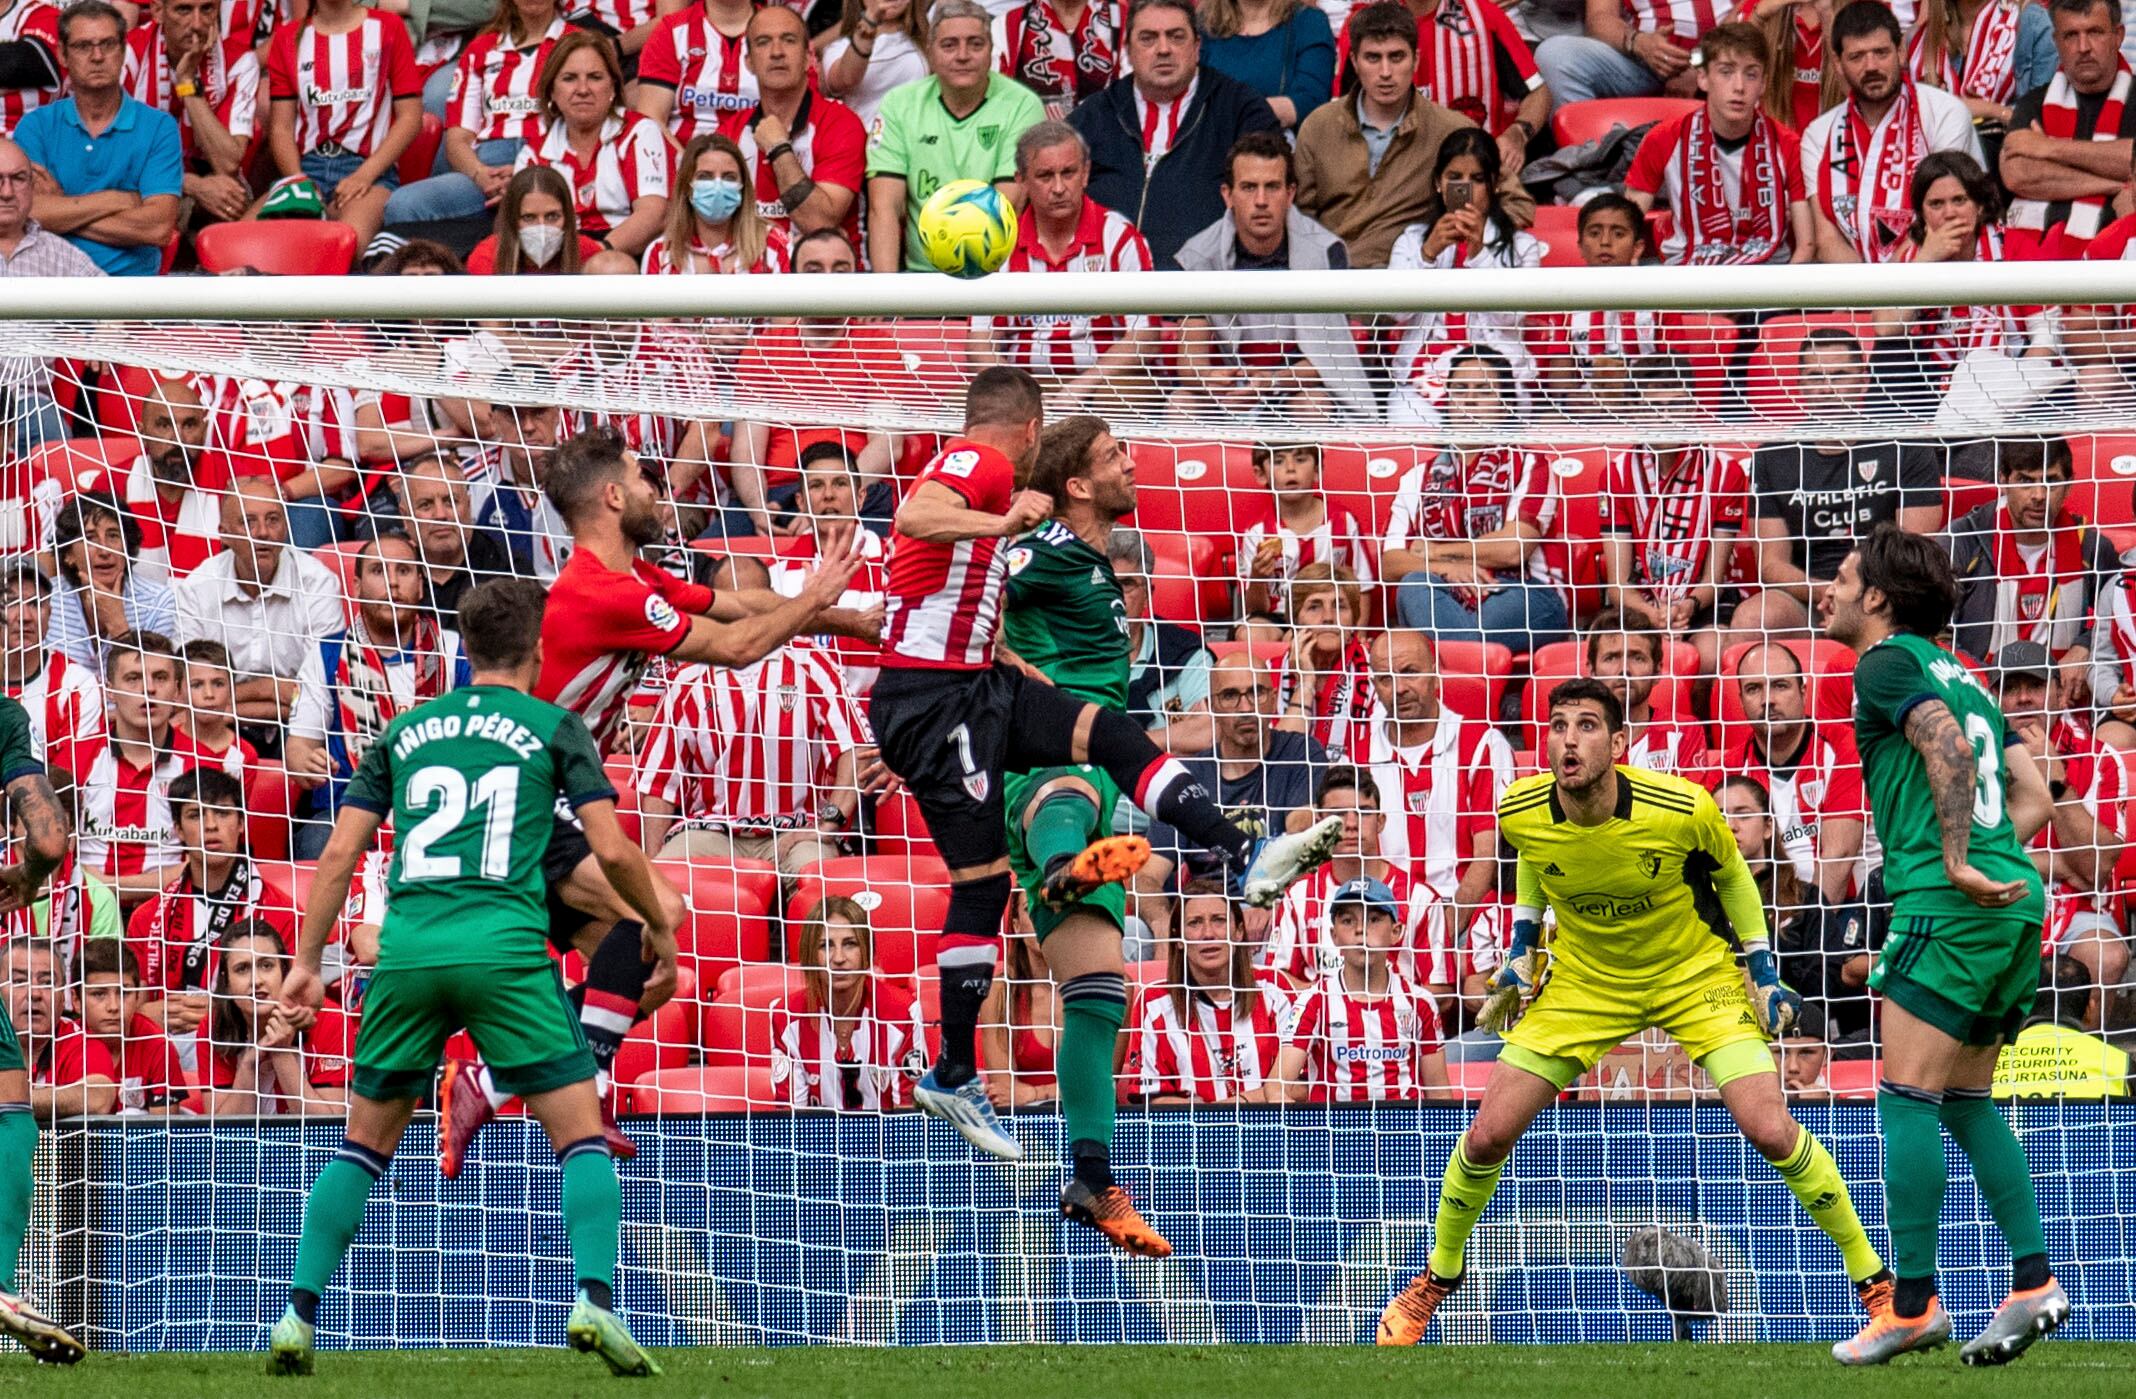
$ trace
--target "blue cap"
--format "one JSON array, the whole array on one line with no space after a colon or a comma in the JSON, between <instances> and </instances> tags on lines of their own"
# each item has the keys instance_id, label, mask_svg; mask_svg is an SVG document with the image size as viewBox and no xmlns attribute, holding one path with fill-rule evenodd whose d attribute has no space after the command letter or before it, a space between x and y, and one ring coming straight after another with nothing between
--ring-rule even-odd
<instances>
[{"instance_id":1,"label":"blue cap","mask_svg":"<svg viewBox=\"0 0 2136 1399\"><path fill-rule=\"evenodd\" d=\"M1390 888L1382 881L1368 877L1361 877L1341 885L1330 900L1330 909L1349 903L1362 903L1370 910L1384 913L1399 923L1402 915L1399 903Z\"/></svg>"}]
</instances>

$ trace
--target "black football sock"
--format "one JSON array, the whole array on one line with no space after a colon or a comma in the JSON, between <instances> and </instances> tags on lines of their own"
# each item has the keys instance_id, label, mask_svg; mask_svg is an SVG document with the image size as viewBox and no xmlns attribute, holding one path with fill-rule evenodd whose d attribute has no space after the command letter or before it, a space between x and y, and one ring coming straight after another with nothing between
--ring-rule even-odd
<instances>
[{"instance_id":1,"label":"black football sock","mask_svg":"<svg viewBox=\"0 0 2136 1399\"><path fill-rule=\"evenodd\" d=\"M935 954L941 993L941 1050L934 1072L938 1083L945 1088L955 1088L977 1075L976 1034L982 1005L991 988L1000 954L1001 928L1011 894L1010 875L1002 873L953 883L944 929Z\"/></svg>"},{"instance_id":2,"label":"black football sock","mask_svg":"<svg viewBox=\"0 0 2136 1399\"><path fill-rule=\"evenodd\" d=\"M640 1003L655 965L642 959L642 922L625 919L617 922L600 942L588 963L579 1016L598 1068L604 1075L610 1070L626 1035L640 1018Z\"/></svg>"}]
</instances>

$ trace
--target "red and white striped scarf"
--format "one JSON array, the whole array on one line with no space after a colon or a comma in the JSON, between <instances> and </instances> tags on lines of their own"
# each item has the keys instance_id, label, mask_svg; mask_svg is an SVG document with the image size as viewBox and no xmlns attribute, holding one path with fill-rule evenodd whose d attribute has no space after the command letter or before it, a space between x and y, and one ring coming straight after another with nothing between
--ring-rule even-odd
<instances>
[{"instance_id":1,"label":"red and white striped scarf","mask_svg":"<svg viewBox=\"0 0 2136 1399\"><path fill-rule=\"evenodd\" d=\"M1915 329L1914 336L1923 363L1946 373L1973 351L1984 350L2016 356L2024 348L2024 324L2037 308L1999 305L1950 306L1928 313ZM1992 262L2004 259L2001 227L1987 224L1977 232L1973 261ZM1918 255L1918 247L1909 238L1892 261L1913 261Z\"/></svg>"},{"instance_id":2,"label":"red and white striped scarf","mask_svg":"<svg viewBox=\"0 0 2136 1399\"><path fill-rule=\"evenodd\" d=\"M1873 132L1851 96L1831 126L1817 193L1822 210L1866 262L1889 262L1911 226L1910 185L1914 169L1928 151L1914 81L1902 79L1893 106L1880 126ZM1865 170L1873 171L1873 187L1865 191L1860 183Z\"/></svg>"},{"instance_id":3,"label":"red and white striped scarf","mask_svg":"<svg viewBox=\"0 0 2136 1399\"><path fill-rule=\"evenodd\" d=\"M2041 108L2040 125L2045 135L2060 140L2077 140L2078 96L2065 73L2058 70L2050 84ZM2062 257L2077 257L2098 233L2105 219L2106 199L2097 195L2068 201L2068 214L2062 226ZM2095 141L2117 141L2133 77L2126 60L2118 62L2116 75L2088 139ZM2026 199L2013 201L2008 218L2010 227L2045 233L2049 206L2046 201Z\"/></svg>"},{"instance_id":4,"label":"red and white striped scarf","mask_svg":"<svg viewBox=\"0 0 2136 1399\"><path fill-rule=\"evenodd\" d=\"M2078 583L2085 571L2079 529L2069 525L2050 529L2047 549L2037 564L2027 564L2019 551L2006 509L1998 509L1995 519L1996 651L2017 640L2032 641L2057 654L2076 642L2076 629L2086 613L2086 592Z\"/></svg>"},{"instance_id":5,"label":"red and white striped scarf","mask_svg":"<svg viewBox=\"0 0 2136 1399\"><path fill-rule=\"evenodd\" d=\"M351 768L360 760L363 751L403 710L393 691L387 657L371 639L360 614L352 623L340 653L334 682L334 691ZM420 617L414 639L397 654L412 661L414 704L442 696L450 687L440 630L435 618L426 613Z\"/></svg>"},{"instance_id":6,"label":"red and white striped scarf","mask_svg":"<svg viewBox=\"0 0 2136 1399\"><path fill-rule=\"evenodd\" d=\"M1676 154L1681 185L1689 205L1684 218L1689 238L1686 262L1701 265L1763 263L1776 258L1789 233L1786 170L1774 123L1761 112L1757 115L1742 152L1740 195L1743 205L1740 215L1730 205L1708 108L1701 104L1686 120Z\"/></svg>"},{"instance_id":7,"label":"red and white striped scarf","mask_svg":"<svg viewBox=\"0 0 2136 1399\"><path fill-rule=\"evenodd\" d=\"M1955 53L1944 53L1940 72L1932 72L1926 48L1926 25L1917 26L1908 43L1908 70L1916 79L1935 83L1954 95L2008 104L2015 94L2015 48L2023 6L2022 0L1995 0L1977 16L1964 45L1962 68Z\"/></svg>"}]
</instances>

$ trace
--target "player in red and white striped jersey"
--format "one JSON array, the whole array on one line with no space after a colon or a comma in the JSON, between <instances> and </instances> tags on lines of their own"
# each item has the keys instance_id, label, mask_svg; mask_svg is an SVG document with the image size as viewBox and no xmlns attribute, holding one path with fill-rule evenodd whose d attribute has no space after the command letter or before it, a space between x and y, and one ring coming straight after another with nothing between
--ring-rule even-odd
<instances>
[{"instance_id":1,"label":"player in red and white striped jersey","mask_svg":"<svg viewBox=\"0 0 2136 1399\"><path fill-rule=\"evenodd\" d=\"M213 217L226 220L241 217L251 195L240 174L259 126L262 74L249 31L233 36L222 32L219 0L157 0L151 19L128 32L123 84L130 96L177 119L187 166L183 191Z\"/></svg>"},{"instance_id":2,"label":"player in red and white striped jersey","mask_svg":"<svg viewBox=\"0 0 2136 1399\"><path fill-rule=\"evenodd\" d=\"M1879 862L1868 814L1860 764L1847 723L1820 723L1807 717L1806 678L1800 661L1786 645L1772 642L1754 644L1741 656L1734 680L1747 722L1742 736L1730 745L1717 771L1708 774L1708 783L1742 772L1767 786L1782 846L1794 862L1798 879L1817 885L1831 903L1843 903L1856 886L1857 865L1863 881Z\"/></svg>"},{"instance_id":3,"label":"player in red and white striped jersey","mask_svg":"<svg viewBox=\"0 0 2136 1399\"><path fill-rule=\"evenodd\" d=\"M866 131L856 112L811 87L813 72L806 25L795 12L780 5L764 5L749 19L745 62L757 85L756 104L723 114L717 130L736 142L749 175L758 213L769 227L791 240L808 230L836 227L857 247L859 238L859 194L865 175ZM785 197L791 193L797 202L790 210ZM648 89L641 85L641 105Z\"/></svg>"},{"instance_id":4,"label":"player in red and white striped jersey","mask_svg":"<svg viewBox=\"0 0 2136 1399\"><path fill-rule=\"evenodd\" d=\"M1278 1076L1289 1102L1371 1102L1445 1098L1448 1084L1439 1016L1432 996L1409 981L1393 964L1401 911L1391 892L1377 880L1359 879L1336 891L1331 923L1342 965L1301 995L1289 1040L1278 1061Z\"/></svg>"},{"instance_id":5,"label":"player in red and white striped jersey","mask_svg":"<svg viewBox=\"0 0 2136 1399\"><path fill-rule=\"evenodd\" d=\"M1150 253L1144 237L1125 217L1087 198L1090 158L1080 134L1062 122L1046 122L1025 131L1016 148L1018 178L1029 202L1019 223L1016 244L1003 270L1015 272L1139 272L1151 269ZM972 318L976 357L1021 366L1071 396L1084 398L1110 380L1136 372L1153 337L1148 316L1046 315ZM1104 0L1092 0L1088 13L1095 13Z\"/></svg>"},{"instance_id":6,"label":"player in red and white striped jersey","mask_svg":"<svg viewBox=\"0 0 2136 1399\"><path fill-rule=\"evenodd\" d=\"M1402 911L1396 957L1398 969L1414 980L1432 981L1429 970L1436 957L1429 943L1428 919L1437 896L1405 868L1387 860L1381 852L1386 820L1378 787L1358 767L1339 765L1326 769L1312 809L1315 820L1333 816L1342 819L1342 832L1329 864L1291 886L1274 911L1266 936L1255 956L1256 965L1296 986L1305 985L1334 970L1341 960L1331 937L1329 916L1334 892L1358 879L1377 879L1388 887ZM1450 986L1433 986L1435 995L1449 996Z\"/></svg>"},{"instance_id":7,"label":"player in red and white striped jersey","mask_svg":"<svg viewBox=\"0 0 2136 1399\"><path fill-rule=\"evenodd\" d=\"M661 125L622 106L621 73L607 38L587 31L573 31L561 39L545 64L539 89L543 106L540 131L518 155L514 168L554 167L572 188L579 229L617 250L637 257L662 229L672 185L673 150Z\"/></svg>"},{"instance_id":8,"label":"player in red and white striped jersey","mask_svg":"<svg viewBox=\"0 0 2136 1399\"><path fill-rule=\"evenodd\" d=\"M170 784L199 761L198 751L173 722L175 708L182 700L179 662L169 641L153 633L133 633L114 641L106 656L105 690L108 708L108 731L101 745L80 750L86 761L77 775L78 837L76 854L83 866L104 876L130 901L161 891L181 862L168 797Z\"/></svg>"},{"instance_id":9,"label":"player in red and white striped jersey","mask_svg":"<svg viewBox=\"0 0 2136 1399\"><path fill-rule=\"evenodd\" d=\"M0 11L0 45L19 45L16 51L25 68L23 79L34 73L40 81L25 81L23 85L0 88L0 137L10 133L28 113L62 96L64 73L59 63L58 21L62 7L44 0L10 0Z\"/></svg>"},{"instance_id":10,"label":"player in red and white striped jersey","mask_svg":"<svg viewBox=\"0 0 2136 1399\"><path fill-rule=\"evenodd\" d=\"M1694 719L1656 713L1654 696L1664 663L1663 637L1615 609L1605 609L1592 622L1585 646L1587 673L1612 688L1624 708L1625 724L1630 740L1624 762L1626 766L1703 781L1710 757L1705 727ZM1547 748L1547 723L1535 742L1538 752Z\"/></svg>"},{"instance_id":11,"label":"player in red and white striped jersey","mask_svg":"<svg viewBox=\"0 0 2136 1399\"><path fill-rule=\"evenodd\" d=\"M0 562L0 693L18 701L27 713L32 754L47 767L78 771L77 750L93 750L101 741L104 724L104 704L101 685L92 670L46 644L50 617L50 584L31 555L23 554Z\"/></svg>"},{"instance_id":12,"label":"player in red and white striped jersey","mask_svg":"<svg viewBox=\"0 0 2136 1399\"><path fill-rule=\"evenodd\" d=\"M326 215L355 226L362 249L382 226L386 201L397 180L396 163L421 130L421 78L405 23L395 16L356 5L353 0L311 0L311 13L305 24L280 26L268 50L269 147L277 175L286 178L303 175L316 181L327 200Z\"/></svg>"},{"instance_id":13,"label":"player in red and white striped jersey","mask_svg":"<svg viewBox=\"0 0 2136 1399\"><path fill-rule=\"evenodd\" d=\"M749 111L758 101L758 81L746 60L747 32L756 9L751 0L701 0L651 22L639 59L636 110L666 128L678 148L703 133L722 128L731 114Z\"/></svg>"},{"instance_id":14,"label":"player in red and white striped jersey","mask_svg":"<svg viewBox=\"0 0 2136 1399\"><path fill-rule=\"evenodd\" d=\"M911 1106L912 1075L927 1062L925 1028L915 995L906 983L887 979L874 967L871 932L865 911L849 898L833 895L819 902L802 927L798 954L806 988L801 995L781 1000L772 1007L772 1080L793 1108L880 1112Z\"/></svg>"},{"instance_id":15,"label":"player in red and white striped jersey","mask_svg":"<svg viewBox=\"0 0 2136 1399\"><path fill-rule=\"evenodd\" d=\"M1310 563L1342 565L1361 585L1370 586L1374 578L1369 535L1349 511L1329 502L1322 488L1321 448L1315 443L1256 446L1251 453L1252 472L1271 493L1264 518L1245 527L1236 548L1241 570L1242 607L1247 613L1266 612L1288 614L1289 580Z\"/></svg>"},{"instance_id":16,"label":"player in red and white striped jersey","mask_svg":"<svg viewBox=\"0 0 2136 1399\"><path fill-rule=\"evenodd\" d=\"M1145 987L1135 1010L1123 1074L1125 1092L1156 1104L1280 1101L1272 1086L1277 1060L1291 1028L1294 997L1278 980L1255 969L1252 944L1238 923L1234 904L1222 886L1212 881L1194 881L1181 891L1164 984Z\"/></svg>"}]
</instances>

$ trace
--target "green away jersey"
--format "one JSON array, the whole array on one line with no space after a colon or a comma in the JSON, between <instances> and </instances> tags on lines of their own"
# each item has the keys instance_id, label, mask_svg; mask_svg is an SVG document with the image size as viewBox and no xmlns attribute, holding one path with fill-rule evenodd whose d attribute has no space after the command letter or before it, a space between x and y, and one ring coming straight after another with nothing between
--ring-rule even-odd
<instances>
[{"instance_id":1,"label":"green away jersey","mask_svg":"<svg viewBox=\"0 0 2136 1399\"><path fill-rule=\"evenodd\" d=\"M1008 555L1008 601L1003 633L1009 647L1064 691L1108 709L1125 711L1132 654L1122 591L1108 559L1056 519L1013 542Z\"/></svg>"},{"instance_id":2,"label":"green away jersey","mask_svg":"<svg viewBox=\"0 0 2136 1399\"><path fill-rule=\"evenodd\" d=\"M30 717L20 702L12 697L0 696L0 789L21 777L42 774L45 768L34 750Z\"/></svg>"},{"instance_id":3,"label":"green away jersey","mask_svg":"<svg viewBox=\"0 0 2136 1399\"><path fill-rule=\"evenodd\" d=\"M1944 875L1942 842L1932 792L1922 758L1904 734L1906 717L1919 703L1940 699L1960 725L1975 762L1969 863L1993 880L2029 882L2032 891L2007 916L2044 918L2044 896L2036 869L2022 847L2008 813L2004 748L2014 741L1998 706L1960 661L1921 637L1898 633L1863 654L1854 676L1856 735L1875 828L1884 849L1884 883L1899 916L1945 913L1980 914L1984 911L1950 886Z\"/></svg>"},{"instance_id":4,"label":"green away jersey","mask_svg":"<svg viewBox=\"0 0 2136 1399\"><path fill-rule=\"evenodd\" d=\"M507 687L478 685L460 689L417 707L393 721L362 758L344 800L360 809L391 817L396 841L379 956L380 968L546 964L548 916L542 870L560 796L573 807L615 797L590 734L575 714Z\"/></svg>"},{"instance_id":5,"label":"green away jersey","mask_svg":"<svg viewBox=\"0 0 2136 1399\"><path fill-rule=\"evenodd\" d=\"M906 271L932 271L919 242L918 215L926 200L944 185L963 178L992 183L1015 178L1015 148L1021 133L1046 118L1043 106L1029 88L996 72L980 105L962 119L953 115L942 101L940 81L932 76L896 87L885 95L870 131L865 174L898 176L906 181L904 257Z\"/></svg>"}]
</instances>

